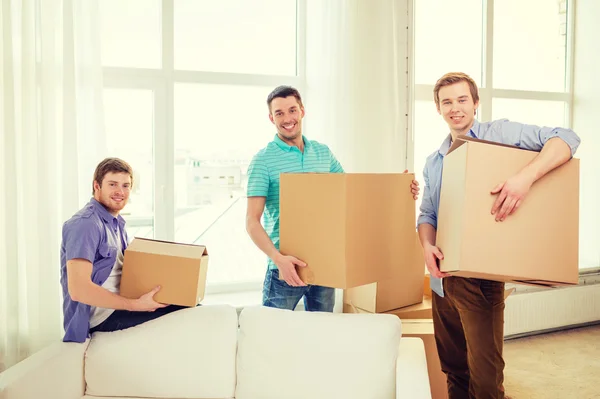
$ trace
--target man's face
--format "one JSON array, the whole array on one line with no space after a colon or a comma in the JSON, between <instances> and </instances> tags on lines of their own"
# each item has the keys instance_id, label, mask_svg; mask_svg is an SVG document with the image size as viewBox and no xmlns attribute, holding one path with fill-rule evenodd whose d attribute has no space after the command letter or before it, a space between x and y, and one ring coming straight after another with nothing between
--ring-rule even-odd
<instances>
[{"instance_id":1,"label":"man's face","mask_svg":"<svg viewBox=\"0 0 600 399\"><path fill-rule=\"evenodd\" d=\"M474 103L470 91L468 83L463 81L451 85L443 87L439 91L439 102L438 113L440 113L450 128L452 132L462 133L471 128L474 120L475 112L479 103Z\"/></svg>"},{"instance_id":2,"label":"man's face","mask_svg":"<svg viewBox=\"0 0 600 399\"><path fill-rule=\"evenodd\" d=\"M294 96L289 96L284 98L276 98L271 102L269 118L276 128L279 135L288 140L293 140L301 135L301 129L302 119L304 116L304 109L298 102Z\"/></svg>"},{"instance_id":3,"label":"man's face","mask_svg":"<svg viewBox=\"0 0 600 399\"><path fill-rule=\"evenodd\" d=\"M106 207L109 212L115 216L123 209L127 202L129 197L132 184L130 175L126 173L117 173L109 172L104 177L101 184L95 181L94 184L94 198L104 206Z\"/></svg>"}]
</instances>

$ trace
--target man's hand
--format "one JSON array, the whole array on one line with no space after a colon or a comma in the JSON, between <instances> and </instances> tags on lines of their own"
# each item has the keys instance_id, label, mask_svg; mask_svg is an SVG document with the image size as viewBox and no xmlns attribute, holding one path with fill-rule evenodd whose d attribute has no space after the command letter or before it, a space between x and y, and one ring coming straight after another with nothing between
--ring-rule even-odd
<instances>
[{"instance_id":1,"label":"man's hand","mask_svg":"<svg viewBox=\"0 0 600 399\"><path fill-rule=\"evenodd\" d=\"M307 286L300 278L297 273L295 266L305 267L307 265L305 263L292 256L281 255L274 259L273 259L279 270L280 277L289 285L294 287L303 286Z\"/></svg>"},{"instance_id":2,"label":"man's hand","mask_svg":"<svg viewBox=\"0 0 600 399\"><path fill-rule=\"evenodd\" d=\"M510 178L505 182L495 187L491 192L491 194L499 194L491 210L491 214L495 216L495 221L504 221L506 217L513 214L518 209L531 187L535 179L525 173L521 172Z\"/></svg>"},{"instance_id":3,"label":"man's hand","mask_svg":"<svg viewBox=\"0 0 600 399\"><path fill-rule=\"evenodd\" d=\"M413 195L414 200L416 200L418 199L418 195L420 190L418 181L414 180L413 180L410 187L411 187L411 191ZM406 170L402 173L408 173L408 170Z\"/></svg>"},{"instance_id":4,"label":"man's hand","mask_svg":"<svg viewBox=\"0 0 600 399\"><path fill-rule=\"evenodd\" d=\"M162 304L157 302L153 299L154 295L160 290L160 286L158 286L151 291L137 299L132 302L132 311L139 311L152 312L159 308L163 308L167 306L166 304Z\"/></svg>"},{"instance_id":5,"label":"man's hand","mask_svg":"<svg viewBox=\"0 0 600 399\"><path fill-rule=\"evenodd\" d=\"M427 245L424 249L424 255L426 266L431 276L438 278L448 277L451 276L447 273L441 272L438 265L438 260L442 260L444 256L438 247L434 245Z\"/></svg>"}]
</instances>

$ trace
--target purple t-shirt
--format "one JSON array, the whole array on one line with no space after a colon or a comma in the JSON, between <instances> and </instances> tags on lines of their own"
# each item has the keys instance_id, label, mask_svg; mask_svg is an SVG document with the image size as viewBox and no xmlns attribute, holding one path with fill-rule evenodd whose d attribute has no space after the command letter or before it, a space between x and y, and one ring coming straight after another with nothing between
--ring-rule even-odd
<instances>
[{"instance_id":1,"label":"purple t-shirt","mask_svg":"<svg viewBox=\"0 0 600 399\"><path fill-rule=\"evenodd\" d=\"M68 291L67 268L66 270L67 261L74 259L85 259L91 262L93 266L91 278L93 283L101 286L107 279L116 261L118 248L117 243L121 240L123 252L127 246L128 240L125 229L125 221L120 215L115 217L108 212L104 206L92 198L89 203L63 224L61 251L61 283L63 295L64 334L63 342L85 342L89 335L89 326L91 314L91 306L72 300Z\"/></svg>"}]
</instances>

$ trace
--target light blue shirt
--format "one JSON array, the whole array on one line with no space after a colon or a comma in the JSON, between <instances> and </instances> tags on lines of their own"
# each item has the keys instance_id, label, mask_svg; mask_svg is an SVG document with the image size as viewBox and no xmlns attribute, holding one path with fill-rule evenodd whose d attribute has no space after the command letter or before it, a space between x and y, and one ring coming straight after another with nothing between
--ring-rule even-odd
<instances>
[{"instance_id":1,"label":"light blue shirt","mask_svg":"<svg viewBox=\"0 0 600 399\"><path fill-rule=\"evenodd\" d=\"M559 136L571 149L571 156L574 155L580 143L580 139L571 129L559 128L541 127L533 125L528 125L510 121L506 119L489 122L481 123L476 120L467 135L474 138L516 146L527 150L540 151L548 140ZM440 201L440 195L442 182L443 160L451 145L451 134L444 141L439 149L433 153L427 158L423 173L425 185L417 226L427 223L437 229L437 220ZM431 277L430 284L433 291L443 297L442 279Z\"/></svg>"},{"instance_id":2,"label":"light blue shirt","mask_svg":"<svg viewBox=\"0 0 600 399\"><path fill-rule=\"evenodd\" d=\"M343 168L331 151L328 146L313 140L309 140L303 136L304 152L300 151L298 147L289 145L275 135L274 139L254 156L248 168L248 176L247 197L266 197L265 210L263 214L263 223L265 230L276 248L279 249L280 233L279 224L280 174L285 173L344 173ZM268 264L270 269L275 269L276 265L270 258Z\"/></svg>"}]
</instances>

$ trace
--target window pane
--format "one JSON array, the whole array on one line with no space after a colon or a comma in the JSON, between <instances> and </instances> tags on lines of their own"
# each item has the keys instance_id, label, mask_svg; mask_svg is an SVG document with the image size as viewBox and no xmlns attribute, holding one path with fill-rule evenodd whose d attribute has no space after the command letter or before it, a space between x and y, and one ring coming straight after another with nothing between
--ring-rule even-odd
<instances>
[{"instance_id":1,"label":"window pane","mask_svg":"<svg viewBox=\"0 0 600 399\"><path fill-rule=\"evenodd\" d=\"M156 68L161 66L161 0L103 0L98 2L100 10L102 63L104 66L125 67Z\"/></svg>"},{"instance_id":2,"label":"window pane","mask_svg":"<svg viewBox=\"0 0 600 399\"><path fill-rule=\"evenodd\" d=\"M154 125L153 92L149 90L119 89L104 89L104 100L105 126L108 156L121 158L132 166L134 173L134 179L133 188L128 203L121 213L127 222L126 226L129 238L138 237L154 238L154 204L153 139Z\"/></svg>"},{"instance_id":3,"label":"window pane","mask_svg":"<svg viewBox=\"0 0 600 399\"><path fill-rule=\"evenodd\" d=\"M495 88L546 91L565 91L565 72L567 24L566 7L566 1L530 0L524 2L520 0L504 0L494 2L494 69L493 84Z\"/></svg>"},{"instance_id":4,"label":"window pane","mask_svg":"<svg viewBox=\"0 0 600 399\"><path fill-rule=\"evenodd\" d=\"M179 242L205 244L211 256L207 281L209 285L218 284L262 281L266 269L266 257L254 245L245 230L246 199L245 195L247 167L254 154L271 140L276 131L268 119L266 99L272 88L219 85L187 84L175 84L175 148L176 152L175 179L176 212L175 221L175 239Z\"/></svg>"},{"instance_id":5,"label":"window pane","mask_svg":"<svg viewBox=\"0 0 600 399\"><path fill-rule=\"evenodd\" d=\"M493 119L498 119L505 118L517 122L541 126L560 127L565 127L565 102L533 100L494 98L492 104L492 115Z\"/></svg>"},{"instance_id":6,"label":"window pane","mask_svg":"<svg viewBox=\"0 0 600 399\"><path fill-rule=\"evenodd\" d=\"M448 72L464 72L470 75L481 87L482 63L482 0L462 0L459 7L456 2L441 0L419 0L415 2L415 83L433 85L443 75Z\"/></svg>"},{"instance_id":7,"label":"window pane","mask_svg":"<svg viewBox=\"0 0 600 399\"><path fill-rule=\"evenodd\" d=\"M199 0L176 0L175 5L175 22L174 26L175 44L175 69L274 75L296 75L296 0L221 0L217 1Z\"/></svg>"},{"instance_id":8,"label":"window pane","mask_svg":"<svg viewBox=\"0 0 600 399\"><path fill-rule=\"evenodd\" d=\"M433 100L429 101L415 101L414 112L414 166L415 176L424 191L423 169L425 165L426 158L431 154L438 149L450 131L442 116L438 114ZM418 216L422 197L420 194L416 206Z\"/></svg>"}]
</instances>

